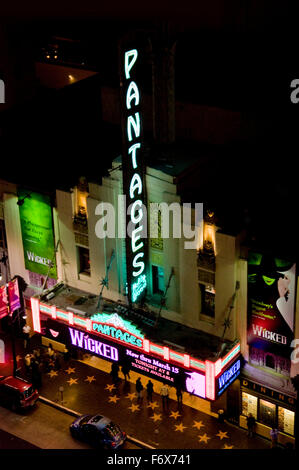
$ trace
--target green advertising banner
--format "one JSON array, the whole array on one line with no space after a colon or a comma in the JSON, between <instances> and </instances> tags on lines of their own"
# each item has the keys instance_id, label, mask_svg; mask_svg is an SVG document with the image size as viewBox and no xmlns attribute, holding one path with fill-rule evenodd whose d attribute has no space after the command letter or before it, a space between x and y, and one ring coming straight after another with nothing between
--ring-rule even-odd
<instances>
[{"instance_id":1,"label":"green advertising banner","mask_svg":"<svg viewBox=\"0 0 299 470\"><path fill-rule=\"evenodd\" d=\"M43 275L47 275L50 262L53 264L49 272L49 278L57 279L57 273L55 247L52 220L52 210L49 196L44 195L19 189L18 194L18 199L22 203L19 208L23 245L25 262L25 268L35 273Z\"/></svg>"}]
</instances>

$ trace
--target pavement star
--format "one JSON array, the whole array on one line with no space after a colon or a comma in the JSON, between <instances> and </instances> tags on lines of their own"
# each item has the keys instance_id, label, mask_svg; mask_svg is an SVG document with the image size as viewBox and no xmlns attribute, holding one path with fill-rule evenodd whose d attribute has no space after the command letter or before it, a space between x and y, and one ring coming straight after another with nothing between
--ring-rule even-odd
<instances>
[{"instance_id":1,"label":"pavement star","mask_svg":"<svg viewBox=\"0 0 299 470\"><path fill-rule=\"evenodd\" d=\"M78 378L74 379L71 378L66 382L69 383L70 386L74 384L79 384L77 382Z\"/></svg>"},{"instance_id":2,"label":"pavement star","mask_svg":"<svg viewBox=\"0 0 299 470\"><path fill-rule=\"evenodd\" d=\"M75 373L75 368L73 368L70 367L64 371L68 373L68 374Z\"/></svg>"},{"instance_id":3,"label":"pavement star","mask_svg":"<svg viewBox=\"0 0 299 470\"><path fill-rule=\"evenodd\" d=\"M153 409L153 410L158 407L160 406L156 403L158 402L151 402L146 406L149 408Z\"/></svg>"},{"instance_id":4,"label":"pavement star","mask_svg":"<svg viewBox=\"0 0 299 470\"><path fill-rule=\"evenodd\" d=\"M149 417L154 420L154 422L161 420L161 414L158 414L154 413L153 416Z\"/></svg>"},{"instance_id":5,"label":"pavement star","mask_svg":"<svg viewBox=\"0 0 299 470\"><path fill-rule=\"evenodd\" d=\"M53 370L51 370L48 374L52 379L53 377L58 375L58 372Z\"/></svg>"},{"instance_id":6,"label":"pavement star","mask_svg":"<svg viewBox=\"0 0 299 470\"><path fill-rule=\"evenodd\" d=\"M175 425L176 429L174 430L177 431L183 432L184 428L185 428L187 427L182 424L184 423L179 424L181 425Z\"/></svg>"},{"instance_id":7,"label":"pavement star","mask_svg":"<svg viewBox=\"0 0 299 470\"><path fill-rule=\"evenodd\" d=\"M131 409L132 412L139 411L140 411L139 405L136 405L132 403L133 404L129 407L127 408Z\"/></svg>"},{"instance_id":8,"label":"pavement star","mask_svg":"<svg viewBox=\"0 0 299 470\"><path fill-rule=\"evenodd\" d=\"M129 394L125 397L127 398L131 400L131 401L135 399L134 398L138 395L134 392L132 393L127 393Z\"/></svg>"},{"instance_id":9,"label":"pavement star","mask_svg":"<svg viewBox=\"0 0 299 470\"><path fill-rule=\"evenodd\" d=\"M215 435L217 436L222 440L224 438L228 438L227 433L228 432L225 432L219 431L219 433Z\"/></svg>"},{"instance_id":10,"label":"pavement star","mask_svg":"<svg viewBox=\"0 0 299 470\"><path fill-rule=\"evenodd\" d=\"M117 397L117 395L113 395L115 396L109 396L109 402L117 403L117 399L118 400L121 398Z\"/></svg>"},{"instance_id":11,"label":"pavement star","mask_svg":"<svg viewBox=\"0 0 299 470\"><path fill-rule=\"evenodd\" d=\"M84 380L87 381L89 382L89 384L96 380L94 376L86 376L88 377Z\"/></svg>"},{"instance_id":12,"label":"pavement star","mask_svg":"<svg viewBox=\"0 0 299 470\"><path fill-rule=\"evenodd\" d=\"M197 428L199 430L202 428L200 427L204 427L204 423L203 425L202 421L195 421L194 419L194 422L193 427Z\"/></svg>"},{"instance_id":13,"label":"pavement star","mask_svg":"<svg viewBox=\"0 0 299 470\"><path fill-rule=\"evenodd\" d=\"M179 415L180 416L181 416L178 411L174 412L175 411L171 411L170 417L174 417L172 418L177 419Z\"/></svg>"},{"instance_id":14,"label":"pavement star","mask_svg":"<svg viewBox=\"0 0 299 470\"><path fill-rule=\"evenodd\" d=\"M198 436L201 443L202 441L206 443L207 443L210 438L209 435L208 437L206 433L203 435Z\"/></svg>"},{"instance_id":15,"label":"pavement star","mask_svg":"<svg viewBox=\"0 0 299 470\"><path fill-rule=\"evenodd\" d=\"M107 391L108 389L110 393L113 389L115 389L116 388L114 384L107 384L105 388Z\"/></svg>"},{"instance_id":16,"label":"pavement star","mask_svg":"<svg viewBox=\"0 0 299 470\"><path fill-rule=\"evenodd\" d=\"M234 446L233 445L229 446L225 444L223 448L226 449L232 449Z\"/></svg>"}]
</instances>

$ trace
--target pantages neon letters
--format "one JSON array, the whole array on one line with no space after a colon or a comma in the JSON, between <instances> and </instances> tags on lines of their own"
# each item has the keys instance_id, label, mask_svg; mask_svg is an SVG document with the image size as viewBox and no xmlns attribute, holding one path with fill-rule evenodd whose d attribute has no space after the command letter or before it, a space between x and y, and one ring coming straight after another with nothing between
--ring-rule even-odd
<instances>
[{"instance_id":1,"label":"pantages neon letters","mask_svg":"<svg viewBox=\"0 0 299 470\"><path fill-rule=\"evenodd\" d=\"M110 346L106 344L93 339L89 337L89 335L84 333L83 331L79 331L69 327L69 329L72 345L86 350L97 355L102 356L106 358L114 361L118 361L119 357L117 348Z\"/></svg>"},{"instance_id":2,"label":"pantages neon letters","mask_svg":"<svg viewBox=\"0 0 299 470\"><path fill-rule=\"evenodd\" d=\"M103 313L91 316L92 324L92 330L101 334L109 336L127 344L131 344L138 347L143 348L143 340L144 336L137 327L130 322L121 318L117 313L110 314Z\"/></svg>"},{"instance_id":3,"label":"pantages neon letters","mask_svg":"<svg viewBox=\"0 0 299 470\"><path fill-rule=\"evenodd\" d=\"M140 139L141 129L141 124L140 113L136 109L140 102L140 94L137 84L131 78L131 73L138 57L138 52L135 48L126 52L124 62L125 80L127 88L125 104L127 113L126 133L128 148L128 159L132 175L129 186L129 194L131 210L130 211L130 221L135 227L132 231L131 243L132 263L131 269L133 278L131 290L131 298L134 303L137 299L146 288L145 263L144 243L141 240L141 233L143 230L143 222L145 215L142 208L142 199L143 188L141 166L138 161L138 156L141 151L141 143Z\"/></svg>"}]
</instances>

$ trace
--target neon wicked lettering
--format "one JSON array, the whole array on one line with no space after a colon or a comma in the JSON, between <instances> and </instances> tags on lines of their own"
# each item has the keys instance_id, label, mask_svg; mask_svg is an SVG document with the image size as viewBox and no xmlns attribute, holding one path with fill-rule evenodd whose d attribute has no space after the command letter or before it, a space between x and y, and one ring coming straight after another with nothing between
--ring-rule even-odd
<instances>
[{"instance_id":1,"label":"neon wicked lettering","mask_svg":"<svg viewBox=\"0 0 299 470\"><path fill-rule=\"evenodd\" d=\"M277 333L269 331L261 326L253 324L252 326L253 328L253 333L254 335L279 344L287 344L287 340L286 336L281 335Z\"/></svg>"},{"instance_id":2,"label":"neon wicked lettering","mask_svg":"<svg viewBox=\"0 0 299 470\"><path fill-rule=\"evenodd\" d=\"M135 278L131 288L132 301L135 302L147 286L145 271L145 260L144 244L140 237L144 229L145 214L142 208L142 201L143 187L141 167L138 157L142 149L142 145L140 141L141 129L141 119L139 111L136 109L140 103L140 94L138 85L130 78L138 58L138 52L135 48L126 52L124 56L124 64L125 80L129 82L126 94L126 109L129 113L127 119L126 127L127 133L127 140L129 145L128 154L130 165L133 172L129 186L129 197L131 202L130 221L134 227L132 231L131 240L132 265L131 267L132 277Z\"/></svg>"},{"instance_id":3,"label":"neon wicked lettering","mask_svg":"<svg viewBox=\"0 0 299 470\"><path fill-rule=\"evenodd\" d=\"M72 345L86 350L94 354L110 359L114 361L118 361L119 357L117 348L108 345L91 338L86 334L82 331L76 330L69 327L69 329Z\"/></svg>"},{"instance_id":4,"label":"neon wicked lettering","mask_svg":"<svg viewBox=\"0 0 299 470\"><path fill-rule=\"evenodd\" d=\"M219 385L219 389L222 389L233 376L235 379L236 374L240 372L241 361L239 360L234 364L219 377L218 381Z\"/></svg>"}]
</instances>

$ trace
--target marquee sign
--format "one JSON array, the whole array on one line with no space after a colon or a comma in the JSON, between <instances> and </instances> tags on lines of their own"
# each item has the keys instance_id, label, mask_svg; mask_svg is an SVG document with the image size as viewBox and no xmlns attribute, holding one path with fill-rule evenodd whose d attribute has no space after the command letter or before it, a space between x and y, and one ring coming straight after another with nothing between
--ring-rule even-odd
<instances>
[{"instance_id":1,"label":"marquee sign","mask_svg":"<svg viewBox=\"0 0 299 470\"><path fill-rule=\"evenodd\" d=\"M142 144L142 119L140 109L140 92L138 82L136 79L139 59L137 49L122 49L120 58L121 66L122 102L123 116L123 154L122 158L123 164L123 184L126 197L127 207L126 209L127 215L126 225L129 227L130 237L127 237L127 272L128 292L129 299L135 303L145 292L147 286L146 271L146 261L145 239L142 240L142 236L146 223L146 214L144 213L143 206L145 202L145 197L143 161L142 155L143 151Z\"/></svg>"},{"instance_id":2,"label":"marquee sign","mask_svg":"<svg viewBox=\"0 0 299 470\"><path fill-rule=\"evenodd\" d=\"M97 332L115 339L128 344L131 344L138 347L143 348L143 340L144 336L138 328L130 322L122 318L116 313L111 314L103 313L101 314L96 314L91 317L92 323L92 331Z\"/></svg>"},{"instance_id":3,"label":"marquee sign","mask_svg":"<svg viewBox=\"0 0 299 470\"><path fill-rule=\"evenodd\" d=\"M227 388L231 383L233 383L240 374L241 370L241 357L239 357L216 379L216 384L217 396L219 397Z\"/></svg>"}]
</instances>

